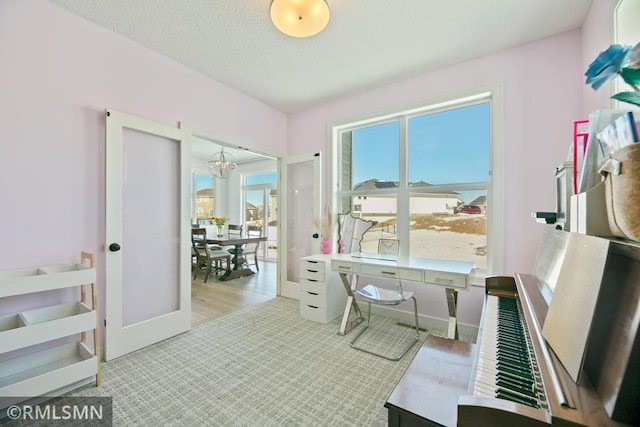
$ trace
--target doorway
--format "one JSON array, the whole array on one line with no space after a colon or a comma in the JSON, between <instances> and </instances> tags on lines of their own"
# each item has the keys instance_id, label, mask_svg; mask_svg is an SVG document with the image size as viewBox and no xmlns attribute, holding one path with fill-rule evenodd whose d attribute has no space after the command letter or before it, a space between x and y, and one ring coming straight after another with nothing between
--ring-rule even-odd
<instances>
[{"instance_id":1,"label":"doorway","mask_svg":"<svg viewBox=\"0 0 640 427\"><path fill-rule=\"evenodd\" d=\"M278 282L279 267L276 254L278 234L277 197L279 160L277 156L261 153L251 149L235 146L210 136L191 133L191 225L203 226L213 232L215 226L212 220L213 216L227 218L227 223L242 225L245 231L248 225L261 225L269 240L260 244L258 264L259 270L251 266L256 274L227 281L219 281L216 275L210 275L206 283L204 282L205 272L199 274L191 281L192 317L192 326L276 297L279 293ZM207 166L207 162L223 150L226 156L238 166L228 178L213 177ZM270 252L274 256L266 256Z\"/></svg>"}]
</instances>

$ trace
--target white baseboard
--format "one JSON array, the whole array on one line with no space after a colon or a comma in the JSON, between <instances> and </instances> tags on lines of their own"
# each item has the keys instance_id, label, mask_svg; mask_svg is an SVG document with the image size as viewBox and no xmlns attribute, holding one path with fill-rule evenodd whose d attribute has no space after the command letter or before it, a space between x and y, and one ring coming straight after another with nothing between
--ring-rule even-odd
<instances>
[{"instance_id":1,"label":"white baseboard","mask_svg":"<svg viewBox=\"0 0 640 427\"><path fill-rule=\"evenodd\" d=\"M413 312L407 312L394 309L377 305L372 305L372 314L375 314L398 320L399 322L408 326L413 327L414 323L414 316ZM437 329L443 331L448 331L448 319L444 319L418 314L418 320L419 328L427 330L430 329ZM478 331L478 326L471 325L458 322L458 331L459 337L465 341L475 342ZM359 304L364 316L366 317L367 303Z\"/></svg>"}]
</instances>

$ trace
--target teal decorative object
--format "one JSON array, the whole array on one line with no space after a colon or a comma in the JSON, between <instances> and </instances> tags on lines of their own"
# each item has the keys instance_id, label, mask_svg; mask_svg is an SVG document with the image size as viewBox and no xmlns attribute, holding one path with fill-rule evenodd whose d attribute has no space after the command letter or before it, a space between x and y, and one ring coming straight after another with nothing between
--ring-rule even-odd
<instances>
[{"instance_id":1,"label":"teal decorative object","mask_svg":"<svg viewBox=\"0 0 640 427\"><path fill-rule=\"evenodd\" d=\"M587 84L591 85L594 90L598 90L604 83L620 75L623 80L633 88L634 92L621 92L611 97L622 102L630 103L634 105L640 106L640 42L634 46L613 44L599 54L597 58L590 64L585 74Z\"/></svg>"}]
</instances>

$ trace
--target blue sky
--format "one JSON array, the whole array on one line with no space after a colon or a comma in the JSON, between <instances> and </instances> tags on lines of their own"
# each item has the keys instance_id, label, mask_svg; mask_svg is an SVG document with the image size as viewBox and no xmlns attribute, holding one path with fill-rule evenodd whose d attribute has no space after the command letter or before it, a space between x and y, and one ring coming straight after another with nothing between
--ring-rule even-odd
<instances>
[{"instance_id":1,"label":"blue sky","mask_svg":"<svg viewBox=\"0 0 640 427\"><path fill-rule=\"evenodd\" d=\"M202 175L196 174L196 187L197 191L199 191L203 189L212 188L213 186L213 177L210 175Z\"/></svg>"},{"instance_id":2,"label":"blue sky","mask_svg":"<svg viewBox=\"0 0 640 427\"><path fill-rule=\"evenodd\" d=\"M482 104L416 117L409 120L409 182L424 181L431 184L482 182L488 181L489 159L489 102ZM353 151L354 155L353 180L354 184L370 179L399 181L399 123L393 122L386 124L353 131ZM273 172L246 176L248 185L275 182L277 175ZM197 175L196 189L211 188L212 177L207 175ZM469 202L482 192L475 191L463 194L464 202ZM248 201L256 205L262 203L260 196L254 191L248 197L257 199Z\"/></svg>"},{"instance_id":3,"label":"blue sky","mask_svg":"<svg viewBox=\"0 0 640 427\"><path fill-rule=\"evenodd\" d=\"M413 118L409 120L409 182L423 181L433 184L488 181L489 159L489 102L477 105ZM372 178L395 181L399 180L399 124L395 122L353 131L353 151L354 155L353 176L353 184L359 183Z\"/></svg>"}]
</instances>

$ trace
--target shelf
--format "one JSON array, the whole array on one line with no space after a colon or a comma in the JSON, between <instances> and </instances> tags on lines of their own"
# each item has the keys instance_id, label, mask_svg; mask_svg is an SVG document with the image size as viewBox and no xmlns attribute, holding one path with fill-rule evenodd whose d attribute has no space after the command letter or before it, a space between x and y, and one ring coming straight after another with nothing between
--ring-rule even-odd
<instances>
[{"instance_id":1,"label":"shelf","mask_svg":"<svg viewBox=\"0 0 640 427\"><path fill-rule=\"evenodd\" d=\"M81 285L95 282L96 275L95 268L88 267L80 264L53 266L29 269L18 270L0 271L0 298L23 294L63 288Z\"/></svg>"},{"instance_id":2,"label":"shelf","mask_svg":"<svg viewBox=\"0 0 640 427\"><path fill-rule=\"evenodd\" d=\"M85 252L81 252L81 263L18 270L0 271L0 298L43 292L74 287L80 287L80 297L72 302L40 307L0 316L0 354L46 343L56 346L45 349L41 346L28 349L29 353L0 361L0 409L39 396L52 396L89 383L95 378L96 386L100 386L99 339L97 327L97 300L95 256ZM51 341L77 335L76 341L64 344L59 344ZM88 331L93 331L93 350L86 346ZM87 286L90 291L91 303L87 299Z\"/></svg>"},{"instance_id":3,"label":"shelf","mask_svg":"<svg viewBox=\"0 0 640 427\"><path fill-rule=\"evenodd\" d=\"M79 302L75 302L39 308L0 317L0 353L7 352L32 345L80 333L95 328L96 322L96 312L83 303Z\"/></svg>"},{"instance_id":4,"label":"shelf","mask_svg":"<svg viewBox=\"0 0 640 427\"><path fill-rule=\"evenodd\" d=\"M70 343L0 362L0 396L4 405L9 405L14 403L4 401L8 398L17 397L17 401L24 400L20 396L31 397L46 394L66 386L72 383L87 379L96 375L98 371L98 363L97 358L85 344L78 342Z\"/></svg>"}]
</instances>

